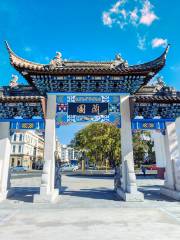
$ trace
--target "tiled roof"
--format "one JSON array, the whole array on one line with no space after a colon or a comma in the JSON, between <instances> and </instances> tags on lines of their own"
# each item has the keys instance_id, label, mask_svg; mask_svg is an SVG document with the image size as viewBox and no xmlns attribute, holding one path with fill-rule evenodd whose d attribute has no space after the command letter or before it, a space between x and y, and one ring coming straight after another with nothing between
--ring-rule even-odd
<instances>
[{"instance_id":1,"label":"tiled roof","mask_svg":"<svg viewBox=\"0 0 180 240\"><path fill-rule=\"evenodd\" d=\"M45 99L44 97L36 96L0 96L0 102L22 102L20 101L25 102L39 102Z\"/></svg>"},{"instance_id":2,"label":"tiled roof","mask_svg":"<svg viewBox=\"0 0 180 240\"><path fill-rule=\"evenodd\" d=\"M27 117L30 112L31 112L33 117L34 112L35 108L37 113L42 116L46 116L46 100L44 97L38 96L0 96L0 115L8 115L15 116L12 114L14 114L18 111L23 113L22 115ZM3 108L3 112L2 110Z\"/></svg>"},{"instance_id":3,"label":"tiled roof","mask_svg":"<svg viewBox=\"0 0 180 240\"><path fill-rule=\"evenodd\" d=\"M153 103L151 102L158 103L180 103L180 96L161 96L154 95L150 96L138 96L132 97L133 101L141 103L145 102L146 103L150 102Z\"/></svg>"},{"instance_id":4,"label":"tiled roof","mask_svg":"<svg viewBox=\"0 0 180 240\"><path fill-rule=\"evenodd\" d=\"M164 66L166 61L166 56L169 48L169 44L161 56L152 61L142 64L129 66L127 61L123 60L121 56L117 55L114 61L107 62L83 61L66 61L61 58L61 53L58 52L54 59L48 64L39 64L28 61L16 55L11 49L7 43L6 44L10 58L11 65L18 71L19 71L32 87L33 86L40 94L45 96L47 92L111 92L126 92L132 94L136 93L140 88L148 83Z\"/></svg>"},{"instance_id":5,"label":"tiled roof","mask_svg":"<svg viewBox=\"0 0 180 240\"><path fill-rule=\"evenodd\" d=\"M146 73L153 72L157 73L165 64L166 56L169 48L169 44L161 56L154 60L143 64L135 65L128 66L127 62L121 59L113 61L105 62L95 61L89 62L91 61L64 61L62 60L53 65L52 63L48 64L41 64L32 62L24 59L16 55L9 46L6 41L6 45L9 53L11 63L18 71L22 72L27 70L31 72L47 73L64 74L78 73L91 74L128 74L138 74L148 72Z\"/></svg>"}]
</instances>

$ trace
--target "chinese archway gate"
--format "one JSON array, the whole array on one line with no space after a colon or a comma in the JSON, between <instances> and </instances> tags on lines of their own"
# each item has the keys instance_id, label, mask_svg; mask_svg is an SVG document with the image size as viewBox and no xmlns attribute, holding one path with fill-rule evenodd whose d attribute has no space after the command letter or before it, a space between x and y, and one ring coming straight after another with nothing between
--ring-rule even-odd
<instances>
[{"instance_id":1,"label":"chinese archway gate","mask_svg":"<svg viewBox=\"0 0 180 240\"><path fill-rule=\"evenodd\" d=\"M144 197L137 189L134 167L132 139L132 130L138 130L140 129L151 130L156 134L156 139L161 139L161 148L164 149L163 156L166 161L166 176L165 183L161 190L162 194L170 196L180 201L180 133L178 129L180 129L180 93L169 87L165 86L161 79L156 86L147 86L148 83L165 65L169 45L162 55L154 60L143 64L135 65L130 65L119 55L116 56L114 61L106 62L68 61L63 60L61 53L58 52L54 59L48 64L39 64L28 61L17 56L6 43L7 49L9 53L11 65L27 80L28 85L16 85L16 78L13 79L10 86L2 88L0 98L0 199L6 198L8 191L8 175L10 148L9 133L9 129L44 129L45 135L44 165L40 189L40 193L34 196L34 202L47 202L52 201L57 197L58 193L54 186L55 176L55 141L56 137L55 133L56 127L79 122L110 122L115 123L121 130L122 176L119 176L120 180L118 185L115 190L120 197L126 201L143 201Z\"/></svg>"}]
</instances>

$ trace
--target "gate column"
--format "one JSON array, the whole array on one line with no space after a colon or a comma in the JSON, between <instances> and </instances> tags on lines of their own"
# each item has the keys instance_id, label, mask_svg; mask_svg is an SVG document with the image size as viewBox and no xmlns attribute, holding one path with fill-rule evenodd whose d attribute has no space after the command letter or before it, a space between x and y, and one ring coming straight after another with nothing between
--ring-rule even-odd
<instances>
[{"instance_id":1,"label":"gate column","mask_svg":"<svg viewBox=\"0 0 180 240\"><path fill-rule=\"evenodd\" d=\"M130 113L130 109L129 96L127 95L123 95L120 100L121 104L120 108L121 114L121 150L122 168L122 172L121 187L117 188L117 193L123 200L128 201L143 201L144 197L142 193L138 192L137 189L136 178L134 168L133 150L132 135L131 122Z\"/></svg>"},{"instance_id":2,"label":"gate column","mask_svg":"<svg viewBox=\"0 0 180 240\"><path fill-rule=\"evenodd\" d=\"M166 150L165 139L165 135L164 135L159 131L154 130L154 131L151 132L152 139L154 140L154 145L156 160L156 165L158 168L158 177L162 179L164 179L164 175L166 163Z\"/></svg>"},{"instance_id":3,"label":"gate column","mask_svg":"<svg viewBox=\"0 0 180 240\"><path fill-rule=\"evenodd\" d=\"M165 138L166 150L166 154L167 158L166 163L165 182L164 185L161 189L161 194L166 195L177 200L180 200L180 165L178 140L176 130L176 126L177 126L175 122L171 122L166 124L166 134Z\"/></svg>"},{"instance_id":4,"label":"gate column","mask_svg":"<svg viewBox=\"0 0 180 240\"><path fill-rule=\"evenodd\" d=\"M56 127L55 123L56 107L56 96L54 95L48 95L47 104L47 115L45 121L45 137L44 158L44 164L41 182L40 190L40 194L35 194L34 197L34 202L51 202L55 200L58 196L59 194L59 190L54 188L55 182L55 160L56 140Z\"/></svg>"},{"instance_id":5,"label":"gate column","mask_svg":"<svg viewBox=\"0 0 180 240\"><path fill-rule=\"evenodd\" d=\"M177 191L179 191L180 193L180 117L176 119L176 126L177 142L178 152L179 154L177 160L176 158L175 167L175 173L176 183L176 187Z\"/></svg>"},{"instance_id":6,"label":"gate column","mask_svg":"<svg viewBox=\"0 0 180 240\"><path fill-rule=\"evenodd\" d=\"M9 190L10 186L10 181L9 183L10 175L9 167L10 157L11 147L9 129L9 122L2 122L4 123L0 123L0 201L6 199L6 197L11 193L13 192Z\"/></svg>"}]
</instances>

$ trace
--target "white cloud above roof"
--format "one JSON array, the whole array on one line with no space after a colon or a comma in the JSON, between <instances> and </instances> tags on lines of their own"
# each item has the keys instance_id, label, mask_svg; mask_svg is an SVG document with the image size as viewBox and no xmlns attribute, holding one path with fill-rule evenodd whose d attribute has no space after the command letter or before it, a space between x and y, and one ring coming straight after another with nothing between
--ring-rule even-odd
<instances>
[{"instance_id":1,"label":"white cloud above roof","mask_svg":"<svg viewBox=\"0 0 180 240\"><path fill-rule=\"evenodd\" d=\"M139 19L138 12L138 8L136 7L135 9L130 12L130 20L133 25L137 25Z\"/></svg>"},{"instance_id":2,"label":"white cloud above roof","mask_svg":"<svg viewBox=\"0 0 180 240\"><path fill-rule=\"evenodd\" d=\"M168 43L167 39L159 38L154 38L151 43L152 44L152 48L163 47L165 48L166 47Z\"/></svg>"},{"instance_id":3,"label":"white cloud above roof","mask_svg":"<svg viewBox=\"0 0 180 240\"><path fill-rule=\"evenodd\" d=\"M150 27L155 21L159 19L159 18L155 12L154 7L154 6L151 2L151 0L118 0L107 10L103 12L103 24L109 27L113 27L113 25L119 26L121 30L122 29L126 28L127 26L136 27L137 35L137 46L140 50L144 50L150 45L154 48L159 47L163 47L167 46L167 39L160 38L156 38L151 41L150 39L149 43L147 37L147 32L143 31L142 30L146 29L141 27L143 26L146 27Z\"/></svg>"},{"instance_id":4,"label":"white cloud above roof","mask_svg":"<svg viewBox=\"0 0 180 240\"><path fill-rule=\"evenodd\" d=\"M110 12L103 12L103 17L102 15L103 23L103 24L108 26L111 27L113 22L111 17L109 13Z\"/></svg>"},{"instance_id":5,"label":"white cloud above roof","mask_svg":"<svg viewBox=\"0 0 180 240\"><path fill-rule=\"evenodd\" d=\"M158 19L157 15L155 14L153 10L154 6L151 4L149 0L146 0L143 5L143 7L140 11L141 13L140 24L143 24L149 26L156 20Z\"/></svg>"},{"instance_id":6,"label":"white cloud above roof","mask_svg":"<svg viewBox=\"0 0 180 240\"><path fill-rule=\"evenodd\" d=\"M104 25L109 25L107 26L111 27L113 23L118 25L122 28L128 24L133 25L139 25L141 24L146 26L150 26L154 21L159 19L159 18L155 13L153 10L154 6L151 4L150 0L143 0L145 1L139 0L131 0L131 5L129 1L125 0L119 0L108 10L103 12L103 21Z\"/></svg>"},{"instance_id":7,"label":"white cloud above roof","mask_svg":"<svg viewBox=\"0 0 180 240\"><path fill-rule=\"evenodd\" d=\"M146 36L140 36L138 33L137 36L138 42L137 47L141 50L145 50L146 48Z\"/></svg>"}]
</instances>

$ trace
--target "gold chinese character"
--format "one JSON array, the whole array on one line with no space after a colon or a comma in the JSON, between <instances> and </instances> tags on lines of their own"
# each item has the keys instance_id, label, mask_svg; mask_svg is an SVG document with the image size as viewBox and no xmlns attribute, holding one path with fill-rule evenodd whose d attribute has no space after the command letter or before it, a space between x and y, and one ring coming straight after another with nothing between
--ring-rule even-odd
<instances>
[{"instance_id":1,"label":"gold chinese character","mask_svg":"<svg viewBox=\"0 0 180 240\"><path fill-rule=\"evenodd\" d=\"M92 113L96 113L99 114L99 105L97 104L93 104L92 111Z\"/></svg>"},{"instance_id":2,"label":"gold chinese character","mask_svg":"<svg viewBox=\"0 0 180 240\"><path fill-rule=\"evenodd\" d=\"M77 108L77 112L80 113L86 114L85 113L85 104L80 104Z\"/></svg>"}]
</instances>

